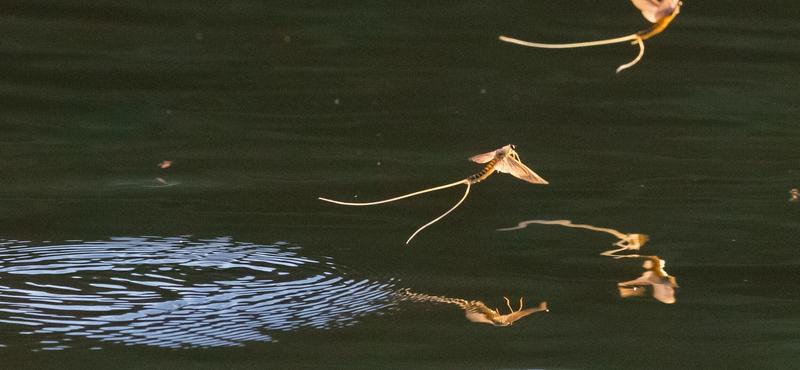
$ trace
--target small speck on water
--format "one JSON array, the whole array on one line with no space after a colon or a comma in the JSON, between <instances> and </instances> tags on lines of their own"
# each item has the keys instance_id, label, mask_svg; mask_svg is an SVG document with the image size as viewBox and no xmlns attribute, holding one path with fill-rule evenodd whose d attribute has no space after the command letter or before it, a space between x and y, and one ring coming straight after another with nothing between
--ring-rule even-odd
<instances>
[{"instance_id":1,"label":"small speck on water","mask_svg":"<svg viewBox=\"0 0 800 370\"><path fill-rule=\"evenodd\" d=\"M377 164L377 166L381 166L381 162L379 161L375 164Z\"/></svg>"},{"instance_id":2,"label":"small speck on water","mask_svg":"<svg viewBox=\"0 0 800 370\"><path fill-rule=\"evenodd\" d=\"M488 92L487 91L485 88L481 88L483 89L480 89L480 93L484 95Z\"/></svg>"},{"instance_id":3,"label":"small speck on water","mask_svg":"<svg viewBox=\"0 0 800 370\"><path fill-rule=\"evenodd\" d=\"M204 34L201 32L196 32L194 36L197 41L202 41L204 38Z\"/></svg>"},{"instance_id":4,"label":"small speck on water","mask_svg":"<svg viewBox=\"0 0 800 370\"><path fill-rule=\"evenodd\" d=\"M284 43L290 43L291 41L291 36L287 35L285 35L283 39Z\"/></svg>"},{"instance_id":5,"label":"small speck on water","mask_svg":"<svg viewBox=\"0 0 800 370\"><path fill-rule=\"evenodd\" d=\"M335 105L339 105L340 103L340 99L336 98L335 100L334 98L334 103Z\"/></svg>"}]
</instances>

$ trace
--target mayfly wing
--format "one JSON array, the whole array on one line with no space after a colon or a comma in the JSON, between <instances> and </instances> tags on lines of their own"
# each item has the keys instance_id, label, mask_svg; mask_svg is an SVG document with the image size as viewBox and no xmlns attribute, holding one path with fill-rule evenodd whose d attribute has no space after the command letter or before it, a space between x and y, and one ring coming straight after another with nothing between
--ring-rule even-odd
<instances>
[{"instance_id":1,"label":"mayfly wing","mask_svg":"<svg viewBox=\"0 0 800 370\"><path fill-rule=\"evenodd\" d=\"M494 322L488 318L491 316L496 315L496 313L487 307L482 302L478 301L472 301L465 310L465 316L469 321L477 323L481 323L494 324Z\"/></svg>"},{"instance_id":2,"label":"mayfly wing","mask_svg":"<svg viewBox=\"0 0 800 370\"><path fill-rule=\"evenodd\" d=\"M658 278L654 273L650 271L646 271L638 278L630 281L622 282L618 283L619 286L630 287L636 286L653 285L657 282Z\"/></svg>"},{"instance_id":3,"label":"mayfly wing","mask_svg":"<svg viewBox=\"0 0 800 370\"><path fill-rule=\"evenodd\" d=\"M667 304L671 304L676 302L675 295L675 291L672 285L667 282L662 283L654 284L652 290L653 288L653 297L663 303Z\"/></svg>"},{"instance_id":4,"label":"mayfly wing","mask_svg":"<svg viewBox=\"0 0 800 370\"><path fill-rule=\"evenodd\" d=\"M476 323L480 323L493 324L493 321L492 321L485 316L486 315L481 313L475 312L471 312L467 311L465 315L466 318L470 321Z\"/></svg>"},{"instance_id":5,"label":"mayfly wing","mask_svg":"<svg viewBox=\"0 0 800 370\"><path fill-rule=\"evenodd\" d=\"M486 163L490 161L495 158L496 154L496 150L493 151L473 156L469 158L469 160L478 163Z\"/></svg>"},{"instance_id":6,"label":"mayfly wing","mask_svg":"<svg viewBox=\"0 0 800 370\"><path fill-rule=\"evenodd\" d=\"M675 10L675 8L679 6L681 0L661 0L657 11L654 16L659 20L672 14Z\"/></svg>"},{"instance_id":7,"label":"mayfly wing","mask_svg":"<svg viewBox=\"0 0 800 370\"><path fill-rule=\"evenodd\" d=\"M659 11L662 4L656 0L631 0L634 6L641 11L643 15L646 19L652 23L656 23L658 20L657 14Z\"/></svg>"},{"instance_id":8,"label":"mayfly wing","mask_svg":"<svg viewBox=\"0 0 800 370\"><path fill-rule=\"evenodd\" d=\"M661 19L672 14L676 7L679 6L680 0L631 0L634 5L640 10L645 18L652 23L656 23Z\"/></svg>"},{"instance_id":9,"label":"mayfly wing","mask_svg":"<svg viewBox=\"0 0 800 370\"><path fill-rule=\"evenodd\" d=\"M529 182L535 184L548 184L548 182L528 167L509 155L508 155L498 162L494 169L500 172L508 173L515 177Z\"/></svg>"}]
</instances>

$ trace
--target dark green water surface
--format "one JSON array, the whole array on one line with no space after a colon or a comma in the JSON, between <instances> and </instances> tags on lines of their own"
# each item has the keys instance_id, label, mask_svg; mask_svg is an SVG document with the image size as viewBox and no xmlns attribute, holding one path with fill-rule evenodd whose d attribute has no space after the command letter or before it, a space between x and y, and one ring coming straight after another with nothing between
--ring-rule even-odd
<instances>
[{"instance_id":1,"label":"dark green water surface","mask_svg":"<svg viewBox=\"0 0 800 370\"><path fill-rule=\"evenodd\" d=\"M498 42L500 33L543 42L572 42L620 36L648 26L629 1L439 1L161 1L6 1L0 8L0 353L3 368L630 368L795 368L800 358L800 202L789 202L789 189L800 187L800 5L793 1L686 1L681 13L666 32L648 41L643 61L617 76L613 69L635 57L636 48L625 44L572 50L531 49ZM462 193L456 188L376 207L344 207L318 201L318 195L345 200L375 200L459 180L481 169L466 158L513 142L523 161L551 183L538 187L500 173L475 186L461 207L404 246L410 233L451 206ZM609 234L539 224L511 232L495 231L529 219L566 220L650 235L640 254L659 256L679 285L672 305L647 297L621 298L616 284L642 275L641 260L600 257L617 240ZM531 315L506 328L474 324L455 305L403 302L396 293L407 289L430 295L479 300L505 311L504 297L549 302L550 312ZM170 169L157 168L162 160L174 160Z\"/></svg>"}]
</instances>

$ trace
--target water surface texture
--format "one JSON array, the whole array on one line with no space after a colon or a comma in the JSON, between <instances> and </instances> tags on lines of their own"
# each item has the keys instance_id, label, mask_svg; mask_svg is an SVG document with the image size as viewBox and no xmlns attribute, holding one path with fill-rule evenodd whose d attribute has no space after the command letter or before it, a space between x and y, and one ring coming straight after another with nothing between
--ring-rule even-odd
<instances>
[{"instance_id":1,"label":"water surface texture","mask_svg":"<svg viewBox=\"0 0 800 370\"><path fill-rule=\"evenodd\" d=\"M0 191L0 359L9 368L601 368L794 368L800 360L800 290L793 280L799 270L800 203L789 201L791 188L800 188L800 73L800 3L788 0L685 0L680 14L665 32L649 40L643 61L618 75L613 68L636 56L637 47L625 44L570 50L536 50L499 42L499 34L554 44L628 35L649 25L628 0L524 1L231 1L11 0L0 5ZM482 168L465 159L513 143L522 161L550 183L541 187L498 174L474 186L463 205L404 245L411 232L456 202L464 190L454 188L376 207L348 207L320 202L317 197L351 201L377 200L463 179ZM392 301L396 289L483 303L507 313L505 301L548 302L550 313L537 313L506 327L472 324L457 305ZM657 257L678 286L664 303L634 289L673 286L655 267L645 271L642 259L601 256L620 240L606 233L546 225L501 232L525 220L562 220L650 236L637 254Z\"/></svg>"},{"instance_id":2,"label":"water surface texture","mask_svg":"<svg viewBox=\"0 0 800 370\"><path fill-rule=\"evenodd\" d=\"M300 256L292 250L300 249L284 243L265 245L233 242L228 238L194 240L183 237L168 238L115 238L111 240L34 245L11 241L0 242L0 290L0 322L24 327L20 334L40 337L45 350L70 348L71 337L77 336L130 345L137 344L173 348L228 346L240 345L247 341L271 341L269 331L290 331L305 327L327 329L351 325L356 318L391 306L392 284L350 279L330 261L319 261Z\"/></svg>"}]
</instances>

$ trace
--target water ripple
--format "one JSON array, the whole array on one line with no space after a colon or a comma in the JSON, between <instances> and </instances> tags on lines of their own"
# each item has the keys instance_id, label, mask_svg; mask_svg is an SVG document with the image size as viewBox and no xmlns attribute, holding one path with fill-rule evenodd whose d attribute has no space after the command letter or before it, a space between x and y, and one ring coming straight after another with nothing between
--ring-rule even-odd
<instances>
[{"instance_id":1,"label":"water ripple","mask_svg":"<svg viewBox=\"0 0 800 370\"><path fill-rule=\"evenodd\" d=\"M128 345L146 345L171 348L239 346L248 341L271 341L270 332L289 331L304 327L327 329L352 325L363 315L379 312L392 306L393 283L355 278L327 258L315 259L298 254L299 247L282 242L269 245L235 242L229 238L197 239L186 237L117 237L102 241L69 241L62 244L50 243L35 245L28 241L0 240L0 328L5 332L16 331L20 334L43 336L38 342L40 350L57 350L73 347L70 337L82 337Z\"/></svg>"}]
</instances>

